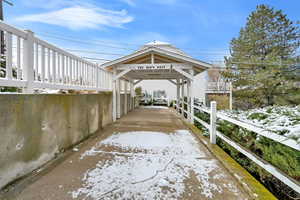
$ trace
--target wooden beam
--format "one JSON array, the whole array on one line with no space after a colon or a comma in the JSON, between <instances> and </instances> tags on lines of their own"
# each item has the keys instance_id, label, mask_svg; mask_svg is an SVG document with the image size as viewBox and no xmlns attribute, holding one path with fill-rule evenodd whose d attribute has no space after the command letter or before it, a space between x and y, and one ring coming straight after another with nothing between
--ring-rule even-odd
<instances>
[{"instance_id":1,"label":"wooden beam","mask_svg":"<svg viewBox=\"0 0 300 200\"><path fill-rule=\"evenodd\" d=\"M154 55L155 54L151 53L151 64L154 64Z\"/></svg>"},{"instance_id":2,"label":"wooden beam","mask_svg":"<svg viewBox=\"0 0 300 200\"><path fill-rule=\"evenodd\" d=\"M130 69L125 69L125 70L121 72L113 78L115 79L113 80L116 80L120 78L132 70Z\"/></svg>"},{"instance_id":3,"label":"wooden beam","mask_svg":"<svg viewBox=\"0 0 300 200\"><path fill-rule=\"evenodd\" d=\"M167 80L175 85L176 85L178 84L174 81L170 79Z\"/></svg>"},{"instance_id":4,"label":"wooden beam","mask_svg":"<svg viewBox=\"0 0 300 200\"><path fill-rule=\"evenodd\" d=\"M193 76L188 73L177 67L174 67L173 69L181 74L187 78L191 79L192 81L193 77Z\"/></svg>"},{"instance_id":5,"label":"wooden beam","mask_svg":"<svg viewBox=\"0 0 300 200\"><path fill-rule=\"evenodd\" d=\"M135 82L134 81L134 86L141 82L143 80L141 79L139 80Z\"/></svg>"}]
</instances>

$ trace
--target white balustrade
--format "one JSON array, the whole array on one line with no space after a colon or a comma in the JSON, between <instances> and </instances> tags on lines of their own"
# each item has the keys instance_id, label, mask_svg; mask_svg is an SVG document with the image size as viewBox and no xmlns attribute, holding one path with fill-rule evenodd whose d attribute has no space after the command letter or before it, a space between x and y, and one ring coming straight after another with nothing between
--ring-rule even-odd
<instances>
[{"instance_id":1,"label":"white balustrade","mask_svg":"<svg viewBox=\"0 0 300 200\"><path fill-rule=\"evenodd\" d=\"M1 56L0 86L15 87L24 88L24 92L30 93L37 88L76 90L111 91L112 89L112 73L102 69L96 64L85 60L64 50L53 45L34 36L34 32L20 30L3 22L0 22L0 29L4 34L4 50L5 54Z\"/></svg>"},{"instance_id":2,"label":"white balustrade","mask_svg":"<svg viewBox=\"0 0 300 200\"><path fill-rule=\"evenodd\" d=\"M211 102L211 108L209 109L205 107L194 104L194 109L208 114L210 117L210 124L200 119L195 115L194 120L202 125L209 130L210 136L210 144L216 144L216 139L217 137L224 141L243 154L248 158L261 167L280 180L287 185L292 188L300 194L300 186L299 182L288 176L283 172L262 159L256 155L252 152L243 147L226 136L222 133L216 130L217 124L217 119L224 120L246 129L255 133L259 135L267 138L287 146L297 151L300 151L300 144L296 141L290 138L285 137L277 134L273 132L239 120L235 119L224 114L216 112L216 106L217 108L216 102ZM180 106L180 102L176 102L174 106L179 107L182 111L184 106ZM186 104L190 106L187 102L183 102L182 105ZM187 115L191 115L188 112Z\"/></svg>"}]
</instances>

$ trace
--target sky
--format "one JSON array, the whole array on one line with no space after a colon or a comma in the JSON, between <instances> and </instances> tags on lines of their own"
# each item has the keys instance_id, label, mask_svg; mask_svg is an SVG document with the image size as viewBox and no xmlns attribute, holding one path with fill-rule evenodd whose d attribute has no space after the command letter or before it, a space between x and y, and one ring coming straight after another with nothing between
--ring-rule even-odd
<instances>
[{"instance_id":1,"label":"sky","mask_svg":"<svg viewBox=\"0 0 300 200\"><path fill-rule=\"evenodd\" d=\"M99 62L115 59L123 55L127 55L140 47L144 44L156 40L168 42L181 49L193 57L207 62L216 63L222 61L224 56L228 55L230 40L238 35L240 28L244 26L248 15L260 4L266 4L283 11L293 21L300 20L299 8L300 4L299 0L210 0L104 0L10 0L15 6L4 5L5 21L19 28L32 30L37 36L72 52L77 55L95 59Z\"/></svg>"}]
</instances>

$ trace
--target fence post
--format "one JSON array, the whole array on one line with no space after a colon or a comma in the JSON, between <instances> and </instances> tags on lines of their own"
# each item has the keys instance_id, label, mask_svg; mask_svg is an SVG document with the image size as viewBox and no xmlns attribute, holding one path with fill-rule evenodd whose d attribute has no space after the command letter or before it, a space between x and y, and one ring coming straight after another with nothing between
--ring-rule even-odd
<instances>
[{"instance_id":1,"label":"fence post","mask_svg":"<svg viewBox=\"0 0 300 200\"><path fill-rule=\"evenodd\" d=\"M229 107L231 111L232 109L233 100L232 97L232 83L231 81L229 86L230 88L230 93L229 97L230 95L229 99L230 97L229 102Z\"/></svg>"},{"instance_id":2,"label":"fence post","mask_svg":"<svg viewBox=\"0 0 300 200\"><path fill-rule=\"evenodd\" d=\"M33 93L33 88L32 84L34 80L34 71L33 67L34 63L33 64L34 56L34 33L31 31L26 29L27 37L24 41L24 47L23 52L24 58L23 56L24 64L24 69L23 67L24 73L24 78L27 82L25 89L24 87L24 92L27 93Z\"/></svg>"},{"instance_id":3,"label":"fence post","mask_svg":"<svg viewBox=\"0 0 300 200\"><path fill-rule=\"evenodd\" d=\"M211 144L216 144L216 107L217 105L215 101L212 101L211 103L211 107L210 122L210 140Z\"/></svg>"}]
</instances>

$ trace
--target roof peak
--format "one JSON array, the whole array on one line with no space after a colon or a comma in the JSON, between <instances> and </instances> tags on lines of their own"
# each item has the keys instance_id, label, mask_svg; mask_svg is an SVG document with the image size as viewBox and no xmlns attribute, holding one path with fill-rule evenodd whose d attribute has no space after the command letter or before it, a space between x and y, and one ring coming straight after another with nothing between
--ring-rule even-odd
<instances>
[{"instance_id":1,"label":"roof peak","mask_svg":"<svg viewBox=\"0 0 300 200\"><path fill-rule=\"evenodd\" d=\"M146 44L144 45L148 46L152 46L167 45L172 45L169 43L156 40L153 41Z\"/></svg>"}]
</instances>

